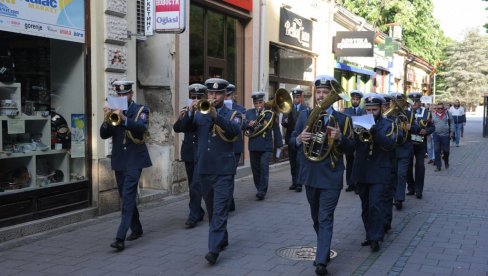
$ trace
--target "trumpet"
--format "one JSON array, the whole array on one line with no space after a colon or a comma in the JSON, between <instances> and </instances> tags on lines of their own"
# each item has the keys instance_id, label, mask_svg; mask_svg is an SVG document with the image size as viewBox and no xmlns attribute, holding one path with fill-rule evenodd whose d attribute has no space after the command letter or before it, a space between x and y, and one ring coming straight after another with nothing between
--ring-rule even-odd
<instances>
[{"instance_id":1,"label":"trumpet","mask_svg":"<svg viewBox=\"0 0 488 276\"><path fill-rule=\"evenodd\" d=\"M370 131L364 127L360 126L355 126L353 129L356 134L357 134L360 141L364 143L372 143L373 141L373 137Z\"/></svg>"},{"instance_id":2,"label":"trumpet","mask_svg":"<svg viewBox=\"0 0 488 276\"><path fill-rule=\"evenodd\" d=\"M120 116L116 113L112 111L110 111L107 116L106 118L107 122L113 126L117 126L121 124L122 120Z\"/></svg>"},{"instance_id":3,"label":"trumpet","mask_svg":"<svg viewBox=\"0 0 488 276\"><path fill-rule=\"evenodd\" d=\"M208 114L215 103L215 100L202 99L197 102L197 110L201 112L200 113L204 114Z\"/></svg>"}]
</instances>

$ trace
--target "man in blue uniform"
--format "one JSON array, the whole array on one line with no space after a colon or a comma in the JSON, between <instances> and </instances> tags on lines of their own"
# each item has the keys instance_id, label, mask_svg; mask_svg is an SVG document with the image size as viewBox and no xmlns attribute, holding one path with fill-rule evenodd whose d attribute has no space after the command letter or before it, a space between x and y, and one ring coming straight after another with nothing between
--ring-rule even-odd
<instances>
[{"instance_id":1,"label":"man in blue uniform","mask_svg":"<svg viewBox=\"0 0 488 276\"><path fill-rule=\"evenodd\" d=\"M290 144L294 141L299 151L298 157L300 165L299 179L305 186L307 198L310 207L313 226L317 236L317 250L314 264L316 268L316 275L324 275L328 273L326 267L329 259L333 228L334 213L343 185L343 175L344 171L343 154L354 152L354 142L350 116L334 110L332 106L320 106L320 104L339 93L341 88L338 82L332 76L322 75L315 80L315 100L318 106L312 111L306 110L301 112L291 138ZM331 148L330 153L323 152L319 154L321 160L316 160L315 156L305 155L305 148L314 144L323 144L325 148ZM321 130L314 133L310 132L308 120L316 122L324 122ZM318 114L315 110L321 113L319 117L309 118L310 114ZM323 139L325 133L327 137Z\"/></svg>"},{"instance_id":2,"label":"man in blue uniform","mask_svg":"<svg viewBox=\"0 0 488 276\"><path fill-rule=\"evenodd\" d=\"M358 105L360 105L363 94L360 90L353 90L350 92L351 100L351 107L344 108L343 112L347 115L352 116L360 116L365 114L365 111ZM354 152L351 154L346 154L346 183L347 185L346 192L354 191L355 187L355 183L351 183L351 176L353 167L354 159Z\"/></svg>"},{"instance_id":3,"label":"man in blue uniform","mask_svg":"<svg viewBox=\"0 0 488 276\"><path fill-rule=\"evenodd\" d=\"M211 104L208 111L199 111L196 104L182 119L183 131L196 133L198 141L196 160L195 177L199 179L209 219L209 232L208 247L209 251L204 258L211 264L215 264L220 253L228 244L227 220L234 187L233 181L236 170L235 163L234 143L241 131L241 115L236 111L228 109L224 104L224 99L228 82L218 78L212 78L205 81L207 98Z\"/></svg>"},{"instance_id":4,"label":"man in blue uniform","mask_svg":"<svg viewBox=\"0 0 488 276\"><path fill-rule=\"evenodd\" d=\"M114 170L119 194L121 200L122 212L121 222L116 235L116 239L110 246L121 252L125 247L125 242L128 229L131 228L131 234L127 238L128 242L134 240L142 236L143 231L136 202L138 184L142 169L152 166L148 151L144 141L144 137L148 127L149 110L146 106L136 104L133 100L132 81L115 81L112 84L118 96L127 98L128 106L128 110L111 110L107 107L104 107L105 120L100 127L100 138L105 139L112 138L112 148L111 165ZM115 114L120 120L119 125L114 125L108 122L110 113Z\"/></svg>"},{"instance_id":5,"label":"man in blue uniform","mask_svg":"<svg viewBox=\"0 0 488 276\"><path fill-rule=\"evenodd\" d=\"M407 178L407 174L409 162L413 155L413 144L411 140L410 133L419 131L418 125L414 119L414 114L406 108L407 104L406 103L407 100L404 94L395 92L391 94L392 98L400 107L404 107L401 114L392 117L403 132L403 139L397 139L397 145L395 150L396 160L396 177L394 187L394 200L393 204L397 210L401 210L403 207L403 202L405 201L405 197Z\"/></svg>"},{"instance_id":6,"label":"man in blue uniform","mask_svg":"<svg viewBox=\"0 0 488 276\"><path fill-rule=\"evenodd\" d=\"M263 200L266 195L268 187L269 171L269 164L273 147L273 146L278 149L283 147L282 136L278 125L273 115L273 111L265 109L264 102L264 92L256 92L252 94L253 103L255 108L247 110L245 116L245 125L247 130L253 130L265 128L266 123L270 122L267 128L260 134L253 137L250 136L248 146L250 153L250 162L255 186L257 190L256 198L259 200ZM257 119L261 117L260 116L264 116L260 123Z\"/></svg>"},{"instance_id":7,"label":"man in blue uniform","mask_svg":"<svg viewBox=\"0 0 488 276\"><path fill-rule=\"evenodd\" d=\"M422 94L418 92L413 92L407 95L413 102L410 110L414 113L415 119L420 128L416 131L411 131L411 138L413 142L413 155L410 160L407 176L408 191L406 195L413 195L415 194L418 199L421 199L423 195L423 191L425 175L425 167L424 160L427 149L427 136L432 134L435 130L435 126L432 122L432 115L430 111L421 106L421 100ZM414 158L415 160L415 178L414 175L413 168Z\"/></svg>"},{"instance_id":8,"label":"man in blue uniform","mask_svg":"<svg viewBox=\"0 0 488 276\"><path fill-rule=\"evenodd\" d=\"M196 133L192 132L184 132L184 138L181 147L180 157L185 163L185 168L187 176L189 189L189 194L190 198L189 203L189 214L185 224L187 228L194 228L198 222L202 221L205 213L201 205L202 198L200 185L198 179L194 179L193 175L194 175L195 162L197 146L197 140ZM178 119L173 126L173 130L177 133L183 132L182 119L190 107L202 98L206 90L206 86L202 84L196 83L189 86L189 99L191 100L191 104L180 111L180 114Z\"/></svg>"},{"instance_id":9,"label":"man in blue uniform","mask_svg":"<svg viewBox=\"0 0 488 276\"><path fill-rule=\"evenodd\" d=\"M385 101L379 94L369 93L364 98L366 112L373 115L375 124L369 131L371 138L370 142L361 141L357 136L356 153L354 164L352 178L357 184L356 189L361 199L362 211L362 218L366 234L366 240L360 245L365 246L370 246L373 252L379 251L380 247L379 242L383 241L384 233L385 210L382 198L384 190L387 185L391 185L393 168L392 163L392 155L396 141L396 134L394 130L394 123L390 120L382 116L382 105Z\"/></svg>"},{"instance_id":10,"label":"man in blue uniform","mask_svg":"<svg viewBox=\"0 0 488 276\"><path fill-rule=\"evenodd\" d=\"M226 94L224 103L229 104L228 107L230 106L230 109L237 111L242 115L240 116L244 116L246 109L242 106L236 103L235 98L235 93L236 89L234 84L229 84L226 90ZM236 170L239 163L244 147L243 137L242 132L241 133L238 137L238 138L234 143L234 150L236 161ZM233 196L232 198L229 211L235 211L235 201Z\"/></svg>"},{"instance_id":11,"label":"man in blue uniform","mask_svg":"<svg viewBox=\"0 0 488 276\"><path fill-rule=\"evenodd\" d=\"M298 118L301 111L308 109L302 102L302 97L303 91L300 87L296 87L291 90L293 97L293 106L291 112L283 115L282 124L283 127L286 128L285 137L285 142L288 146L288 156L289 160L292 179L292 184L289 188L289 190L294 190L297 192L302 192L302 183L298 183L299 164L297 160L297 153L295 145L295 142L290 143L290 138L295 127Z\"/></svg>"}]
</instances>

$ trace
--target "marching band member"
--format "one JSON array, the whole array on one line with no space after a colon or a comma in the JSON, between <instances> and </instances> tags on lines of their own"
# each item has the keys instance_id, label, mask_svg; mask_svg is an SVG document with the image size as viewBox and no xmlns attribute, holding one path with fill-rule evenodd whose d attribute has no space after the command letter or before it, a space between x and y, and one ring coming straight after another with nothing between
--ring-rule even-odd
<instances>
[{"instance_id":1,"label":"marching band member","mask_svg":"<svg viewBox=\"0 0 488 276\"><path fill-rule=\"evenodd\" d=\"M195 132L184 132L184 138L181 146L180 157L185 163L185 168L187 176L188 182L190 200L189 201L189 214L185 224L187 228L194 228L198 222L202 221L205 213L201 205L202 197L200 185L197 179L193 179L197 147L197 138ZM192 101L192 105L195 104L202 99L207 88L206 86L198 83L196 83L189 86L189 97ZM182 120L189 107L185 107L180 113L178 120L173 124L173 130L177 133L182 133Z\"/></svg>"},{"instance_id":2,"label":"marching band member","mask_svg":"<svg viewBox=\"0 0 488 276\"><path fill-rule=\"evenodd\" d=\"M360 244L363 246L370 246L373 252L379 251L380 247L379 242L383 241L385 212L382 197L385 187L391 183L392 179L392 150L394 149L396 141L396 134L394 130L394 123L390 120L383 117L381 105L384 103L384 99L378 94L371 93L364 96L365 108L367 113L373 115L375 123L369 131L369 139L361 141L360 135L357 135L356 152L352 178L357 184L356 190L360 196L362 209L362 218L366 234L366 240Z\"/></svg>"},{"instance_id":3,"label":"marching band member","mask_svg":"<svg viewBox=\"0 0 488 276\"><path fill-rule=\"evenodd\" d=\"M266 195L268 187L269 171L269 164L273 148L273 146L277 149L281 149L283 145L281 133L278 124L275 122L271 122L271 126L266 129L262 134L249 138L248 146L250 154L250 162L255 186L257 190L256 196L257 200L263 200ZM252 129L256 127L259 122L257 120L261 114L265 114L263 121L268 122L273 119L272 112L265 112L264 101L265 92L256 92L252 94L253 103L255 108L249 109L246 111L245 118L245 125L247 129Z\"/></svg>"},{"instance_id":4,"label":"marching band member","mask_svg":"<svg viewBox=\"0 0 488 276\"><path fill-rule=\"evenodd\" d=\"M339 99L337 95L340 86L336 79L331 76L322 75L315 80L315 100L318 105L313 111L305 110L300 113L295 129L291 137L291 141L295 141L298 152L298 157L300 165L299 181L305 185L307 199L309 203L313 222L313 226L317 236L317 250L314 264L316 268L315 273L320 276L328 273L326 268L329 258L333 229L334 212L343 186L343 176L344 170L343 153L352 153L354 149L354 141L350 117L333 109L332 104ZM322 154L316 159L315 155L311 155L309 149L316 143L325 143L329 146L329 153ZM310 129L308 120L322 130L317 133ZM322 140L323 134L328 135Z\"/></svg>"},{"instance_id":5,"label":"marching band member","mask_svg":"<svg viewBox=\"0 0 488 276\"><path fill-rule=\"evenodd\" d=\"M116 81L111 84L119 97L127 97L128 105L128 110L123 111L119 109L111 111L108 107L104 107L105 120L100 128L100 138L105 139L112 138L113 147L112 148L111 165L114 170L119 194L121 201L121 221L116 236L115 240L110 246L120 251L124 250L125 246L125 240L132 241L142 236L143 232L142 226L140 221L136 201L139 179L143 168L152 166L149 154L144 139L144 135L148 128L149 110L146 106L136 104L132 99L134 94L132 89L133 81ZM121 121L114 125L108 122L111 113ZM127 231L131 228L131 233L126 239Z\"/></svg>"},{"instance_id":6,"label":"marching band member","mask_svg":"<svg viewBox=\"0 0 488 276\"><path fill-rule=\"evenodd\" d=\"M234 187L233 179L236 172L234 148L234 143L241 131L241 115L236 111L230 110L223 104L228 81L217 78L212 78L205 81L207 99L210 106L208 110L202 110L203 103L193 105L192 112L187 112L182 119L183 131L196 133L198 142L195 173L199 180L209 219L209 224L208 252L204 258L211 264L215 264L220 253L228 244L227 220Z\"/></svg>"},{"instance_id":7,"label":"marching band member","mask_svg":"<svg viewBox=\"0 0 488 276\"><path fill-rule=\"evenodd\" d=\"M435 131L435 127L432 122L432 115L430 111L421 106L421 100L422 94L418 92L413 92L407 95L413 102L410 111L414 113L415 119L419 127L418 131L411 131L411 137L413 141L413 155L410 159L407 175L407 188L408 190L407 195L413 195L415 194L418 199L421 199L423 195L423 191L425 175L425 167L424 160L427 149L427 141L426 137ZM415 178L413 171L413 164L415 158Z\"/></svg>"}]
</instances>

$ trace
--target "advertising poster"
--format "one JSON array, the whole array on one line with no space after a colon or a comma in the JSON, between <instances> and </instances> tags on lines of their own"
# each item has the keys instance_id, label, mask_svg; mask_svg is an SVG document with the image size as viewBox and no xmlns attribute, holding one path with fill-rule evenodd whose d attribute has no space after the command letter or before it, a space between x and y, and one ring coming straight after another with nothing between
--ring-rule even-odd
<instances>
[{"instance_id":1,"label":"advertising poster","mask_svg":"<svg viewBox=\"0 0 488 276\"><path fill-rule=\"evenodd\" d=\"M86 133L85 118L85 114L71 114L71 158L84 157L85 155L85 137Z\"/></svg>"},{"instance_id":2,"label":"advertising poster","mask_svg":"<svg viewBox=\"0 0 488 276\"><path fill-rule=\"evenodd\" d=\"M85 0L2 0L0 3L0 30L22 33L31 35L71 41L85 43Z\"/></svg>"}]
</instances>

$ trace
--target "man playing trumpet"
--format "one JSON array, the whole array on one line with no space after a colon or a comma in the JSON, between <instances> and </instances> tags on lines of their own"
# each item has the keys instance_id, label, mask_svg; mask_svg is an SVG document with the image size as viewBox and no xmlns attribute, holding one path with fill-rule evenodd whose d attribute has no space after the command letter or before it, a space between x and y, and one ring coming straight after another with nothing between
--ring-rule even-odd
<instances>
[{"instance_id":1,"label":"man playing trumpet","mask_svg":"<svg viewBox=\"0 0 488 276\"><path fill-rule=\"evenodd\" d=\"M307 110L300 113L295 129L290 140L294 141L298 151L297 155L299 160L299 181L305 185L307 199L309 203L313 225L317 238L317 250L314 264L316 268L316 275L324 275L328 273L326 267L329 260L330 248L332 238L334 214L343 185L343 175L345 167L343 161L343 153L353 153L354 147L353 133L350 117L333 109L332 104L340 98L338 94L340 86L336 79L331 76L322 75L315 80L315 100L318 106L311 111ZM308 150L311 145L323 143L311 149L313 153ZM324 147L324 152L315 149ZM312 130L309 125L316 126Z\"/></svg>"}]
</instances>

